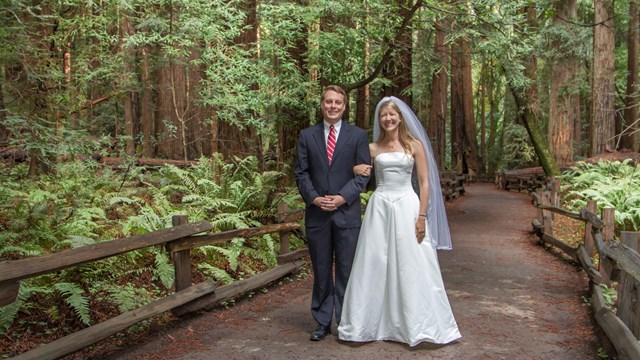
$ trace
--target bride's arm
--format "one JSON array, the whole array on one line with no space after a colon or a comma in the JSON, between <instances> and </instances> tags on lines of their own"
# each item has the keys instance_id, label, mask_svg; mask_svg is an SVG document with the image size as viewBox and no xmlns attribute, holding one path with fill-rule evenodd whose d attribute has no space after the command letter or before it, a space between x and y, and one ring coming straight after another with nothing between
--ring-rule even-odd
<instances>
[{"instance_id":1,"label":"bride's arm","mask_svg":"<svg viewBox=\"0 0 640 360\"><path fill-rule=\"evenodd\" d=\"M367 164L362 164L354 166L353 171L355 175L360 176L370 176L370 174L372 166Z\"/></svg>"},{"instance_id":2,"label":"bride's arm","mask_svg":"<svg viewBox=\"0 0 640 360\"><path fill-rule=\"evenodd\" d=\"M364 164L360 164L355 166L354 165L353 171L356 176L363 176L367 177L371 175L372 165ZM369 148L372 160L375 156L375 144L371 143L373 144L369 144Z\"/></svg>"},{"instance_id":3,"label":"bride's arm","mask_svg":"<svg viewBox=\"0 0 640 360\"><path fill-rule=\"evenodd\" d=\"M422 243L425 235L427 212L429 201L430 188L427 163L425 151L421 143L415 141L412 145L412 154L415 160L417 176L419 182L420 192L420 201L418 218L415 225L415 229L418 243Z\"/></svg>"}]
</instances>

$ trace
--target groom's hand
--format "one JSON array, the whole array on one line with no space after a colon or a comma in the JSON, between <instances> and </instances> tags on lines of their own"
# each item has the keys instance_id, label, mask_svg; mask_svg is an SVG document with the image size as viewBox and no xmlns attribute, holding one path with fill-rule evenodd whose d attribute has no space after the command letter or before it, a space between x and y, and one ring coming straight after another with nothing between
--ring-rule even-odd
<instances>
[{"instance_id":1,"label":"groom's hand","mask_svg":"<svg viewBox=\"0 0 640 360\"><path fill-rule=\"evenodd\" d=\"M320 197L316 197L313 202L317 207L324 211L334 211L336 208L329 196L324 196Z\"/></svg>"},{"instance_id":2,"label":"groom's hand","mask_svg":"<svg viewBox=\"0 0 640 360\"><path fill-rule=\"evenodd\" d=\"M318 197L314 199L313 203L322 210L330 212L330 211L334 211L340 206L346 202L344 198L340 195L327 195L323 197Z\"/></svg>"},{"instance_id":3,"label":"groom's hand","mask_svg":"<svg viewBox=\"0 0 640 360\"><path fill-rule=\"evenodd\" d=\"M346 201L341 195L326 195L325 198L329 199L328 203L329 207L333 209L329 211L337 210L336 209L347 202Z\"/></svg>"}]
</instances>

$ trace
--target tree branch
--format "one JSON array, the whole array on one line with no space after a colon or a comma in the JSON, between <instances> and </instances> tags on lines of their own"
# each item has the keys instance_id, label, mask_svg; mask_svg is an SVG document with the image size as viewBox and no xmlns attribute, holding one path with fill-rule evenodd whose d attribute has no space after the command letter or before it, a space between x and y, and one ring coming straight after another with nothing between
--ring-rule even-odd
<instances>
[{"instance_id":1,"label":"tree branch","mask_svg":"<svg viewBox=\"0 0 640 360\"><path fill-rule=\"evenodd\" d=\"M420 7L424 6L424 2L422 0L418 0L416 3L405 16L402 23L397 30L395 37L388 44L388 48L383 55L382 58L373 71L369 76L355 83L349 84L342 86L347 93L352 90L360 88L368 84L378 76L386 64L391 60L391 56L394 50L398 48L398 44L403 35L407 31L409 22Z\"/></svg>"}]
</instances>

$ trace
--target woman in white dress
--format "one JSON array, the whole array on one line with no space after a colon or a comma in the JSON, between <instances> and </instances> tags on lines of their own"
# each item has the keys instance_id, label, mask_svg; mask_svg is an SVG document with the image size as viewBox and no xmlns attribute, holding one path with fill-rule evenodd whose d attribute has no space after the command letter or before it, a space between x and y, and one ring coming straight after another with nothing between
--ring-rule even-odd
<instances>
[{"instance_id":1,"label":"woman in white dress","mask_svg":"<svg viewBox=\"0 0 640 360\"><path fill-rule=\"evenodd\" d=\"M344 300L341 321L338 328L340 340L359 342L389 340L401 342L414 346L424 341L440 344L448 343L461 337L446 294L438 262L436 249L451 249L451 240L439 183L439 177L426 132L411 109L402 101L394 97L382 99L376 109L374 127L374 143L369 145L374 166L359 165L353 170L358 174L368 176L372 167L375 172L377 187L368 203L361 229L353 265ZM412 180L414 169L419 183L419 198L413 188Z\"/></svg>"}]
</instances>

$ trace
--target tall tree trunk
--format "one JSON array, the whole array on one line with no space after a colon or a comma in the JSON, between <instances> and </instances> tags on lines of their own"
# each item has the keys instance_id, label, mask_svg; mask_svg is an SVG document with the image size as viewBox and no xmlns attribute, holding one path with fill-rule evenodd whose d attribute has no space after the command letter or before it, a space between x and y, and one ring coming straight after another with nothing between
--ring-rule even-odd
<instances>
[{"instance_id":1,"label":"tall tree trunk","mask_svg":"<svg viewBox=\"0 0 640 360\"><path fill-rule=\"evenodd\" d=\"M483 62L481 70L481 85L479 97L480 101L480 158L482 159L482 163L480 169L478 169L478 173L484 173L485 166L486 160L486 92L487 70L487 66L486 62Z\"/></svg>"},{"instance_id":2,"label":"tall tree trunk","mask_svg":"<svg viewBox=\"0 0 640 360\"><path fill-rule=\"evenodd\" d=\"M553 41L553 46L560 55L552 65L552 71L550 90L550 106L548 136L550 148L557 162L561 164L567 164L574 161L573 146L567 146L574 143L574 122L579 120L576 111L579 107L579 97L575 87L576 66L574 57L570 51L562 51L567 42L566 37L561 37ZM554 5L556 14L553 20L554 27L565 30L557 32L571 34L571 24L564 26L567 22L573 22L577 16L576 0L556 0Z\"/></svg>"},{"instance_id":3,"label":"tall tree trunk","mask_svg":"<svg viewBox=\"0 0 640 360\"><path fill-rule=\"evenodd\" d=\"M429 121L427 129L438 168L442 172L444 169L446 146L447 97L448 93L448 82L447 69L449 58L449 47L444 43L445 33L443 30L443 24L436 24L435 28L436 30L434 46L438 68L432 75L431 105L429 116Z\"/></svg>"},{"instance_id":4,"label":"tall tree trunk","mask_svg":"<svg viewBox=\"0 0 640 360\"><path fill-rule=\"evenodd\" d=\"M260 168L264 170L264 158L261 137L256 128L239 127L229 124L220 124L220 128L226 130L227 139L232 141L226 144L223 151L226 158L235 155L241 156L254 155L258 158ZM236 43L248 50L257 48L258 35L257 10L257 0L244 0L241 6L245 13L245 31L236 38ZM256 83L246 85L253 91L258 91L258 83Z\"/></svg>"},{"instance_id":5,"label":"tall tree trunk","mask_svg":"<svg viewBox=\"0 0 640 360\"><path fill-rule=\"evenodd\" d=\"M498 108L495 98L500 98L495 95L500 87L495 85L496 83L495 74L491 65L488 77L488 88L489 116L489 134L487 142L487 148L491 155L486 159L487 167L487 174L490 176L494 176L498 162L497 159L498 158L495 150L495 141L497 133L497 121L496 112Z\"/></svg>"},{"instance_id":6,"label":"tall tree trunk","mask_svg":"<svg viewBox=\"0 0 640 360\"><path fill-rule=\"evenodd\" d=\"M8 146L8 140L10 135L9 131L5 125L7 117L7 111L4 100L4 73L0 75L0 147Z\"/></svg>"},{"instance_id":7,"label":"tall tree trunk","mask_svg":"<svg viewBox=\"0 0 640 360\"><path fill-rule=\"evenodd\" d=\"M638 108L640 104L638 85L640 34L639 30L640 24L639 0L630 0L628 34L628 41L627 54L628 52L626 93L623 126L620 142L620 147L634 151L638 151L638 134L637 136L639 118L638 117L639 113Z\"/></svg>"},{"instance_id":8,"label":"tall tree trunk","mask_svg":"<svg viewBox=\"0 0 640 360\"><path fill-rule=\"evenodd\" d=\"M142 137L142 156L150 158L156 156L156 150L155 146L156 134L155 113L154 111L152 75L151 63L149 51L149 47L144 46L139 49L139 55L141 60L140 67L140 79L142 84L142 88L140 98L140 130Z\"/></svg>"},{"instance_id":9,"label":"tall tree trunk","mask_svg":"<svg viewBox=\"0 0 640 360\"><path fill-rule=\"evenodd\" d=\"M450 100L451 104L450 129L451 159L451 167L458 173L462 173L463 169L464 130L465 113L464 112L464 88L463 57L464 52L461 46L462 40L458 40L456 46L451 48L451 55L450 59L451 65L451 96Z\"/></svg>"},{"instance_id":10,"label":"tall tree trunk","mask_svg":"<svg viewBox=\"0 0 640 360\"><path fill-rule=\"evenodd\" d=\"M137 108L138 104L136 91L133 90L125 92L124 101L124 125L125 123L124 133L127 138L125 148L125 153L133 157L136 153L136 144L138 115ZM125 88L130 86L127 82L127 78L130 74L135 73L135 53L123 48L125 38L133 35L134 31L126 14L121 17L120 36L120 41L119 52L123 53L124 68L127 73L121 75L122 78L121 87Z\"/></svg>"},{"instance_id":11,"label":"tall tree trunk","mask_svg":"<svg viewBox=\"0 0 640 360\"><path fill-rule=\"evenodd\" d=\"M384 67L383 76L391 80L391 84L384 87L383 92L384 96L394 96L404 101L408 105L412 108L412 95L405 91L411 88L412 82L412 34L409 30L402 33L400 37L396 38L397 51L395 57ZM403 18L407 18L411 12L412 1L404 0L396 0L400 7L399 15Z\"/></svg>"},{"instance_id":12,"label":"tall tree trunk","mask_svg":"<svg viewBox=\"0 0 640 360\"><path fill-rule=\"evenodd\" d=\"M41 78L38 73L36 76L26 76L25 81L27 82L26 87L30 93L28 99L33 103L28 105L32 110L32 121L40 122L39 126L44 127L50 127L55 126L58 118L56 114L55 105L52 101L54 97L52 93L56 88L50 78ZM48 21L37 22L37 26L33 33L33 43L40 44L39 55L43 58L24 58L25 70L28 69L38 68L40 62L49 62L56 65L60 62L56 58L56 45L53 41L48 39L55 33L56 25L52 19L50 24ZM56 160L54 153L45 151L42 147L35 147L29 150L30 163L28 172L29 176L35 176L40 174L53 172L53 165ZM40 9L40 19L53 18L50 5L44 3ZM50 142L57 142L55 135L57 133L56 129L52 129L51 134L53 139L49 139ZM42 139L38 139L38 135L34 135L34 141L43 141ZM56 144L47 143L47 147L52 147ZM45 67L49 65L41 65Z\"/></svg>"},{"instance_id":13,"label":"tall tree trunk","mask_svg":"<svg viewBox=\"0 0 640 360\"><path fill-rule=\"evenodd\" d=\"M519 119L524 125L529 135L537 155L547 176L556 176L560 175L560 169L555 161L541 130L539 123L527 106L524 97L520 94L511 85L511 89L518 109L519 109L518 114Z\"/></svg>"},{"instance_id":14,"label":"tall tree trunk","mask_svg":"<svg viewBox=\"0 0 640 360\"><path fill-rule=\"evenodd\" d=\"M356 108L355 125L363 129L369 129L370 109L370 85L367 84L362 87L356 89L357 93L356 98ZM365 79L369 74L369 59L370 43L368 38L366 40L365 38L363 65ZM365 22L369 23L369 10L368 3L365 2L366 12L366 17Z\"/></svg>"},{"instance_id":15,"label":"tall tree trunk","mask_svg":"<svg viewBox=\"0 0 640 360\"><path fill-rule=\"evenodd\" d=\"M592 95L593 100L592 105L591 142L590 150L592 155L615 150L614 140L615 130L615 74L614 53L615 43L614 0L594 0L595 9L594 46L594 51Z\"/></svg>"},{"instance_id":16,"label":"tall tree trunk","mask_svg":"<svg viewBox=\"0 0 640 360\"><path fill-rule=\"evenodd\" d=\"M526 99L527 94L525 90L517 87L513 82L513 77L507 66L503 66L509 87L514 99L517 110L518 119L526 128L532 144L544 171L547 176L556 176L560 175L560 169L551 152L548 144L543 134L538 118L533 113L530 108L530 102Z\"/></svg>"},{"instance_id":17,"label":"tall tree trunk","mask_svg":"<svg viewBox=\"0 0 640 360\"><path fill-rule=\"evenodd\" d=\"M305 108L301 106L296 106L292 104L303 104L304 100L305 94L299 94L298 101L292 102L276 110L281 115L282 119L278 127L278 134L279 144L277 156L278 163L293 165L294 158L297 148L297 142L301 130L309 126L310 120L309 114ZM308 79L310 75L306 59L304 55L307 51L307 46L308 36L306 31L300 31L301 37L295 40L295 46L289 50L289 54L296 65L297 71L304 75ZM300 24L301 27L305 25Z\"/></svg>"},{"instance_id":18,"label":"tall tree trunk","mask_svg":"<svg viewBox=\"0 0 640 360\"><path fill-rule=\"evenodd\" d=\"M462 172L467 173L470 167L478 173L481 173L481 160L479 157L476 130L476 125L474 117L473 104L473 86L471 62L471 50L468 42L462 40L461 47L463 51L462 66L463 79L462 77L464 116L463 121L464 131L462 155L463 162Z\"/></svg>"}]
</instances>

